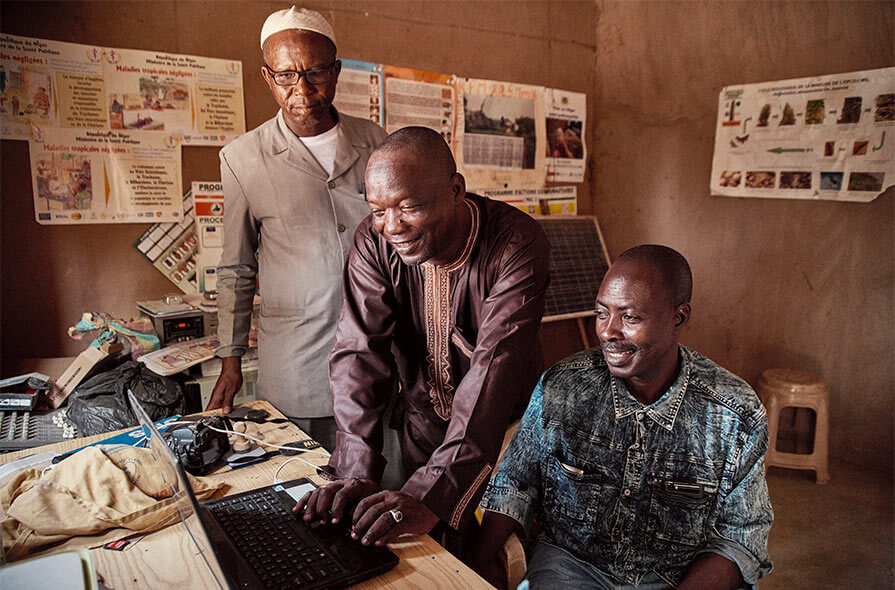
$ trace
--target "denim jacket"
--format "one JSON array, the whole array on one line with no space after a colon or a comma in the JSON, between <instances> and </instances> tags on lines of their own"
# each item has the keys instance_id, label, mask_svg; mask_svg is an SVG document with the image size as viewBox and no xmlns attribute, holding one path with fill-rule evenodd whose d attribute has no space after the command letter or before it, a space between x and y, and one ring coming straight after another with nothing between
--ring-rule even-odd
<instances>
[{"instance_id":1,"label":"denim jacket","mask_svg":"<svg viewBox=\"0 0 895 590\"><path fill-rule=\"evenodd\" d=\"M771 571L766 542L773 518L762 462L768 447L767 415L750 385L700 354L680 346L681 370L673 385L654 403L645 407L628 392L623 382L610 375L600 349L584 351L559 362L543 374L519 427L482 500L482 508L510 516L529 530L533 520L540 524L539 540L561 547L624 583L635 585L652 570L671 585L678 585L696 555L712 551L737 563L747 585Z\"/></svg>"}]
</instances>

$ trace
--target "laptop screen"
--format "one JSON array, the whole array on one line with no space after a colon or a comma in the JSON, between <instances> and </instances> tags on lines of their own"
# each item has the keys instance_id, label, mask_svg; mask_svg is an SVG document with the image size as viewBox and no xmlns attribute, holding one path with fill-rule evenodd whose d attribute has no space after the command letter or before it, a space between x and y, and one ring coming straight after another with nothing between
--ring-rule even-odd
<instances>
[{"instance_id":1,"label":"laptop screen","mask_svg":"<svg viewBox=\"0 0 895 590\"><path fill-rule=\"evenodd\" d=\"M194 542L199 554L208 567L218 586L223 590L230 588L212 547L208 532L198 513L199 507L183 468L131 391L128 389L128 397L132 410L137 417L148 441L151 454L166 484L170 485L179 515L185 529Z\"/></svg>"}]
</instances>

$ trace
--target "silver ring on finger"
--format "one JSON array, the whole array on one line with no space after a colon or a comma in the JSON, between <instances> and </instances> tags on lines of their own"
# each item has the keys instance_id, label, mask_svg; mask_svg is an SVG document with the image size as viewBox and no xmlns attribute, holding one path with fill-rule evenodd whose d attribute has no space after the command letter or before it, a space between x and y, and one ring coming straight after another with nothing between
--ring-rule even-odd
<instances>
[{"instance_id":1,"label":"silver ring on finger","mask_svg":"<svg viewBox=\"0 0 895 590\"><path fill-rule=\"evenodd\" d=\"M392 509L388 511L391 515L393 519L396 524L401 522L404 518L404 516L401 510L396 509Z\"/></svg>"}]
</instances>

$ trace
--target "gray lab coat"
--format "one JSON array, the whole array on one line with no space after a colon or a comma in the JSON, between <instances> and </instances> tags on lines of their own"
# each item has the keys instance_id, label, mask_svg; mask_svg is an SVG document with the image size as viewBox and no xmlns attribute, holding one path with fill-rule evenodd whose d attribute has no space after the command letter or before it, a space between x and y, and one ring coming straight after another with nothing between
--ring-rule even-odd
<instances>
[{"instance_id":1,"label":"gray lab coat","mask_svg":"<svg viewBox=\"0 0 895 590\"><path fill-rule=\"evenodd\" d=\"M341 114L333 171L329 177L310 152L286 126L280 114L227 145L220 152L222 180L225 200L224 219L224 246L217 277L219 333L221 344L216 356L242 355L246 349L257 277L261 303L258 334L259 350L258 394L289 416L303 418L333 416L328 374L328 361L342 301L342 271L357 224L369 214L364 188L364 171L370 154L386 135L383 129L368 121Z\"/></svg>"}]
</instances>

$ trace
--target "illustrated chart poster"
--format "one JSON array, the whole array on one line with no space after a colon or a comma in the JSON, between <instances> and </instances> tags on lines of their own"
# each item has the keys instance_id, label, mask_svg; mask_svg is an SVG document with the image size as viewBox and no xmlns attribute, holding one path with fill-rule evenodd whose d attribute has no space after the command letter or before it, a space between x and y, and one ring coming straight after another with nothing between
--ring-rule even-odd
<instances>
[{"instance_id":1,"label":"illustrated chart poster","mask_svg":"<svg viewBox=\"0 0 895 590\"><path fill-rule=\"evenodd\" d=\"M198 291L196 252L198 248L198 241L195 231L195 216L192 201L191 190L187 190L182 199L184 213L182 221L175 223L168 222L152 224L134 243L134 247L152 263L154 267L186 294L192 294Z\"/></svg>"},{"instance_id":2,"label":"illustrated chart poster","mask_svg":"<svg viewBox=\"0 0 895 590\"><path fill-rule=\"evenodd\" d=\"M179 139L177 135L144 132L34 127L29 143L35 218L41 224L145 223L159 221L180 222L183 217L181 194L181 159Z\"/></svg>"},{"instance_id":3,"label":"illustrated chart poster","mask_svg":"<svg viewBox=\"0 0 895 590\"><path fill-rule=\"evenodd\" d=\"M870 202L895 182L895 67L851 73L727 87L721 90L711 181L711 194L722 196L790 198Z\"/></svg>"},{"instance_id":4,"label":"illustrated chart poster","mask_svg":"<svg viewBox=\"0 0 895 590\"><path fill-rule=\"evenodd\" d=\"M449 145L453 144L456 114L456 93L451 75L386 65L384 69L386 112L386 123L385 128L388 134L407 126L420 126L430 128L441 134Z\"/></svg>"},{"instance_id":5,"label":"illustrated chart poster","mask_svg":"<svg viewBox=\"0 0 895 590\"><path fill-rule=\"evenodd\" d=\"M196 226L196 233L198 237L198 248L196 257L198 284L199 292L203 293L216 290L216 268L219 264L223 247L223 234L224 196L222 184L218 182L202 182L192 181L192 194L194 203Z\"/></svg>"},{"instance_id":6,"label":"illustrated chart poster","mask_svg":"<svg viewBox=\"0 0 895 590\"><path fill-rule=\"evenodd\" d=\"M341 59L341 69L333 105L342 113L369 120L381 126L385 125L383 112L384 100L382 65L349 59Z\"/></svg>"},{"instance_id":7,"label":"illustrated chart poster","mask_svg":"<svg viewBox=\"0 0 895 590\"><path fill-rule=\"evenodd\" d=\"M31 126L146 131L181 134L184 145L223 145L236 136L245 132L245 115L241 61L158 52L100 47L0 34L0 135L5 139L28 140Z\"/></svg>"},{"instance_id":8,"label":"illustrated chart poster","mask_svg":"<svg viewBox=\"0 0 895 590\"><path fill-rule=\"evenodd\" d=\"M458 125L454 148L459 168L470 186L542 187L546 178L545 159L543 88L506 82L464 78L457 80L458 93L461 98L461 120Z\"/></svg>"},{"instance_id":9,"label":"illustrated chart poster","mask_svg":"<svg viewBox=\"0 0 895 590\"><path fill-rule=\"evenodd\" d=\"M584 134L586 119L586 94L546 88L544 88L544 99L546 138L546 180L552 182L583 182L586 165L586 147Z\"/></svg>"}]
</instances>

